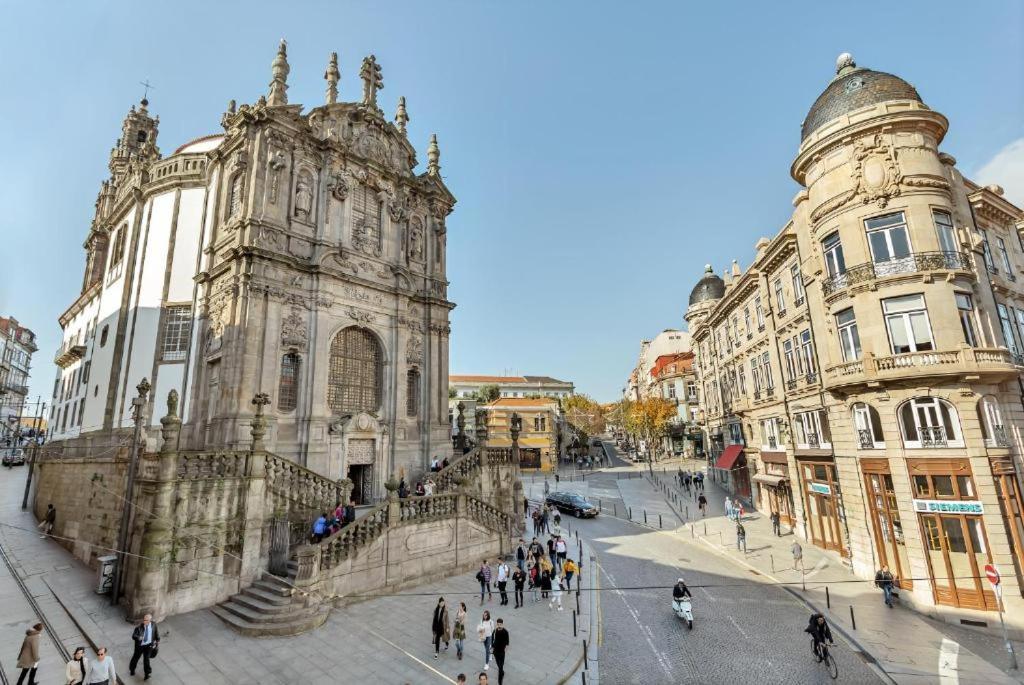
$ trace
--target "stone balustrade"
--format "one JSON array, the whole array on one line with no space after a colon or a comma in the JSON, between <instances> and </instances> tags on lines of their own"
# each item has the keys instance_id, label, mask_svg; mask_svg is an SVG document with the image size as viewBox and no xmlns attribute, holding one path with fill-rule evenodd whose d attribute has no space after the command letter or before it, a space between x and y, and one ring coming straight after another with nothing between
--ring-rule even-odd
<instances>
[{"instance_id":1,"label":"stone balustrade","mask_svg":"<svg viewBox=\"0 0 1024 685\"><path fill-rule=\"evenodd\" d=\"M176 477L180 480L194 480L244 477L246 474L247 457L250 453L243 451L205 453L201 452L181 452L178 456Z\"/></svg>"},{"instance_id":2,"label":"stone balustrade","mask_svg":"<svg viewBox=\"0 0 1024 685\"><path fill-rule=\"evenodd\" d=\"M456 515L457 495L453 494L440 494L427 497L413 497L400 500L400 521L404 523L419 521L434 520Z\"/></svg>"},{"instance_id":3,"label":"stone balustrade","mask_svg":"<svg viewBox=\"0 0 1024 685\"><path fill-rule=\"evenodd\" d=\"M322 511L333 510L339 502L346 502L351 489L351 483L344 480L334 481L287 459L268 453L266 453L266 472L267 490L276 496L283 508L297 508L312 511Z\"/></svg>"},{"instance_id":4,"label":"stone balustrade","mask_svg":"<svg viewBox=\"0 0 1024 685\"><path fill-rule=\"evenodd\" d=\"M959 374L963 373L982 374L1008 378L1017 375L1016 365L1018 361L1010 352L1002 348L974 348L964 345L954 350L936 350L879 356L866 352L861 359L828 367L825 372L827 387L831 388L868 383L883 380L894 380L909 376Z\"/></svg>"}]
</instances>

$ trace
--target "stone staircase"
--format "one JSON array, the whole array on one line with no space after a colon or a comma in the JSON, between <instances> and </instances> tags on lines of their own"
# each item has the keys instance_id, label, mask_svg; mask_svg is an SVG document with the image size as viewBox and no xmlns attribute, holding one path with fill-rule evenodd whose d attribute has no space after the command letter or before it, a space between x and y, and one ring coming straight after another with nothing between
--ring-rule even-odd
<instances>
[{"instance_id":1,"label":"stone staircase","mask_svg":"<svg viewBox=\"0 0 1024 685\"><path fill-rule=\"evenodd\" d=\"M289 561L289 578L283 579L264 573L262 578L221 604L211 609L216 616L240 633L247 636L287 636L296 635L318 627L325 622L330 612L330 604L313 601L307 606L306 598L293 595L292 583L296 570L296 562Z\"/></svg>"}]
</instances>

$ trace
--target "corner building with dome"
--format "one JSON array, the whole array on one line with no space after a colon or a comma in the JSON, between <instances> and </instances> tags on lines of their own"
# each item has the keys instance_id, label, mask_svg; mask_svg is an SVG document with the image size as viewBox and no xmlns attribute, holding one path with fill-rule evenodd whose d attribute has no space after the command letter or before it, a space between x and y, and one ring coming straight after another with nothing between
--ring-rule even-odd
<instances>
[{"instance_id":1,"label":"corner building with dome","mask_svg":"<svg viewBox=\"0 0 1024 685\"><path fill-rule=\"evenodd\" d=\"M411 479L426 470L431 455L450 455L447 400L450 303L446 275L446 220L456 201L442 180L436 136L429 141L426 170L417 171L416 151L408 137L406 99L396 97L396 114L387 118L377 102L384 78L374 56L366 57L357 73L362 89L347 102L341 99L338 57L331 54L325 71L325 103L308 110L289 102L287 47L283 40L272 63L269 91L252 104L230 103L220 121L222 132L196 139L163 158L157 147L159 119L151 115L147 100L130 110L109 160L110 177L101 186L85 247L86 265L81 291L60 318L64 341L57 355L50 437L53 447L99 453L130 438L135 387L145 377L152 387L143 418L149 450L157 448L156 435L172 389L180 395L181 449L248 448L256 394L268 396L266 448L332 479L351 478L357 504L382 500L385 480L393 474Z\"/></svg>"},{"instance_id":2,"label":"corner building with dome","mask_svg":"<svg viewBox=\"0 0 1024 685\"><path fill-rule=\"evenodd\" d=\"M984 568L991 563L1000 571L1008 626L1019 637L1024 631L1024 530L1020 479L1024 441L1024 211L1007 201L1000 186L981 187L962 176L952 156L939 148L950 123L900 77L860 67L845 53L838 61L835 75L808 112L791 174L802 187L793 200L793 217L774 237L757 242L754 262L744 270L735 262L719 276L709 268L694 288L686 311L702 393L701 419L713 477L766 516L775 511L799 541L826 549L867 580L884 564L896 575L904 602L958 624L962 618L998 632L997 599Z\"/></svg>"}]
</instances>

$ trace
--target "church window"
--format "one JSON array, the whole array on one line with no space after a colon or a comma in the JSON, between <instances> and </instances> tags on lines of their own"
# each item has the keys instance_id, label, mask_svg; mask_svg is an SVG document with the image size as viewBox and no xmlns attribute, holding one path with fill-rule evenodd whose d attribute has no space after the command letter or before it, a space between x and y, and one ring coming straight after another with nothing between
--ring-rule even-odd
<instances>
[{"instance_id":1,"label":"church window","mask_svg":"<svg viewBox=\"0 0 1024 685\"><path fill-rule=\"evenodd\" d=\"M383 356L381 348L374 335L366 329L351 327L343 330L335 336L330 349L328 387L328 405L337 416L360 412L377 412L381 402L381 395Z\"/></svg>"},{"instance_id":2,"label":"church window","mask_svg":"<svg viewBox=\"0 0 1024 685\"><path fill-rule=\"evenodd\" d=\"M185 359L191 328L191 306L185 305L183 306L170 306L165 309L165 314L161 348L161 360L166 361L180 361Z\"/></svg>"},{"instance_id":3,"label":"church window","mask_svg":"<svg viewBox=\"0 0 1024 685\"><path fill-rule=\"evenodd\" d=\"M125 244L125 239L127 231L127 223L119 229L115 231L112 245L109 271L114 279L121 273L119 268L124 254Z\"/></svg>"},{"instance_id":4,"label":"church window","mask_svg":"<svg viewBox=\"0 0 1024 685\"><path fill-rule=\"evenodd\" d=\"M100 347L104 347L107 341L108 337L109 329L109 325L104 325L104 326L101 332L100 339Z\"/></svg>"},{"instance_id":5,"label":"church window","mask_svg":"<svg viewBox=\"0 0 1024 685\"><path fill-rule=\"evenodd\" d=\"M356 241L372 247L380 246L382 206L375 191L367 185L359 184L353 196L353 234Z\"/></svg>"},{"instance_id":6,"label":"church window","mask_svg":"<svg viewBox=\"0 0 1024 685\"><path fill-rule=\"evenodd\" d=\"M138 142L145 142L147 137L147 135L145 131L140 130L137 134L137 138Z\"/></svg>"},{"instance_id":7,"label":"church window","mask_svg":"<svg viewBox=\"0 0 1024 685\"><path fill-rule=\"evenodd\" d=\"M414 417L418 415L420 388L420 375L418 369L410 369L407 374L406 386L407 412L407 416Z\"/></svg>"},{"instance_id":8,"label":"church window","mask_svg":"<svg viewBox=\"0 0 1024 685\"><path fill-rule=\"evenodd\" d=\"M233 218L241 214L242 206L243 184L243 175L240 171L232 178L229 193L228 210L228 218Z\"/></svg>"},{"instance_id":9,"label":"church window","mask_svg":"<svg viewBox=\"0 0 1024 685\"><path fill-rule=\"evenodd\" d=\"M297 389L301 358L297 353L291 352L282 356L278 398L278 409L283 412L290 412L296 409L297 403Z\"/></svg>"}]
</instances>

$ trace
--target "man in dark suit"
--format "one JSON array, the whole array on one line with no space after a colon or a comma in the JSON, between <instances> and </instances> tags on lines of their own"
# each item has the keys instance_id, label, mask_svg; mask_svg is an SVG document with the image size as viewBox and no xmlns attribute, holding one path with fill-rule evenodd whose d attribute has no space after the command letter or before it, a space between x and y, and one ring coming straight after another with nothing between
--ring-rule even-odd
<instances>
[{"instance_id":1,"label":"man in dark suit","mask_svg":"<svg viewBox=\"0 0 1024 685\"><path fill-rule=\"evenodd\" d=\"M151 614L145 614L141 623L134 628L132 635L134 650L129 665L130 675L134 676L140 657L143 659L144 680L149 680L151 676L150 658L153 650L158 646L160 638L158 626L153 622Z\"/></svg>"}]
</instances>

